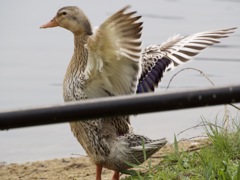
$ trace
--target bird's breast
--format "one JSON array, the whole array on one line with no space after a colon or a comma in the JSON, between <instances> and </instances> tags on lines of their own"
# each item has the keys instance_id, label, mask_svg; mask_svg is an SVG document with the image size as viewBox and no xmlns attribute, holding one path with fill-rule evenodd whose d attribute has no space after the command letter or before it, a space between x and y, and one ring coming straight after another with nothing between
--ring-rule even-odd
<instances>
[{"instance_id":1,"label":"bird's breast","mask_svg":"<svg viewBox=\"0 0 240 180\"><path fill-rule=\"evenodd\" d=\"M63 85L63 91L64 101L66 102L70 101L74 101L78 100L87 99L87 97L85 93L83 88L85 81L85 79L84 74L80 74L76 76L71 76L65 77Z\"/></svg>"}]
</instances>

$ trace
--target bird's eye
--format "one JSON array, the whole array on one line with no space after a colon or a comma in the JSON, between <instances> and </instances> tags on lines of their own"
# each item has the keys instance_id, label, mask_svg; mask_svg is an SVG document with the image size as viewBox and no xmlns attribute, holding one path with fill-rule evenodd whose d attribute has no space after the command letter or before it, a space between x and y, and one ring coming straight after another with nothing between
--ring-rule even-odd
<instances>
[{"instance_id":1,"label":"bird's eye","mask_svg":"<svg viewBox=\"0 0 240 180\"><path fill-rule=\"evenodd\" d=\"M63 11L65 12L62 12L62 15L67 15L67 12Z\"/></svg>"}]
</instances>

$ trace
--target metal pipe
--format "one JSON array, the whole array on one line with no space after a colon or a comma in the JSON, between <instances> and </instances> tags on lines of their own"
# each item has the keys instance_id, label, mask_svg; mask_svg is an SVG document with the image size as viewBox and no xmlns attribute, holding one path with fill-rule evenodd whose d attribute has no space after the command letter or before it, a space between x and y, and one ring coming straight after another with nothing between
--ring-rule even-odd
<instances>
[{"instance_id":1,"label":"metal pipe","mask_svg":"<svg viewBox=\"0 0 240 180\"><path fill-rule=\"evenodd\" d=\"M0 129L3 130L15 128L25 127L49 124L60 123L79 120L87 120L97 118L125 115L148 113L152 112L172 110L190 108L194 108L204 106L208 106L240 102L240 86L229 86L231 87L226 87L188 91L160 94L152 93L129 96L122 96L106 98L91 99L80 102L76 102L66 103L55 106L44 107L32 109L20 110L5 112L0 112Z\"/></svg>"}]
</instances>

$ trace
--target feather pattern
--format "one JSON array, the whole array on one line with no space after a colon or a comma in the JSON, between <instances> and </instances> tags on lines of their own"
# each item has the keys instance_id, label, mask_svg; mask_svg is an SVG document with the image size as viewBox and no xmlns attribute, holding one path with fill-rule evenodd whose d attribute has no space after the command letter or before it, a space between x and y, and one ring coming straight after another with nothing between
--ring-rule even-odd
<instances>
[{"instance_id":1,"label":"feather pattern","mask_svg":"<svg viewBox=\"0 0 240 180\"><path fill-rule=\"evenodd\" d=\"M152 45L145 48L142 52L142 71L141 76L139 80L137 89L137 93L149 92L154 91L155 87L157 87L159 82L160 82L164 72L170 69L186 62L190 60L204 49L212 45L220 42L219 39L223 38L228 37L229 34L233 33L236 28L230 28L226 29L209 31L198 33L188 36L175 35L171 37L165 42L160 45Z\"/></svg>"},{"instance_id":2,"label":"feather pattern","mask_svg":"<svg viewBox=\"0 0 240 180\"><path fill-rule=\"evenodd\" d=\"M93 35L89 37L86 47L87 47L89 55L88 62L85 72L87 77L86 82L85 92L91 97L91 91L99 91L99 88L104 89L109 92L115 95L131 94L135 92L137 80L140 68L139 62L141 50L140 46L142 41L140 41L142 26L142 22L137 22L140 17L135 15L136 12L132 12L126 13L125 11L129 8L126 7L116 13L106 20L96 31ZM90 87L99 87L94 89Z\"/></svg>"},{"instance_id":3,"label":"feather pattern","mask_svg":"<svg viewBox=\"0 0 240 180\"><path fill-rule=\"evenodd\" d=\"M128 12L128 6L122 9L111 16L92 33L92 29L90 23L85 15L78 7L73 6L69 6L60 9L52 20L41 27L43 28L59 26L69 30L74 34L74 53L67 70L64 80L64 99L66 102L97 98L147 92L154 91L161 79L164 72L187 61L205 48L218 42L220 38L224 38L234 31L234 28L214 31L209 31L186 36L175 35L160 45L152 45L147 47L141 51L141 40L142 22L139 22L140 16L136 16L136 12ZM117 116L119 117L101 118L91 120L70 122L70 126L73 133L97 167L96 179L101 179L101 172L102 166L116 171L112 179L119 179L119 172L131 167L128 163L135 164L142 163L145 159L143 151L143 141L145 144L146 159L167 143L166 139L152 140L144 136L135 134L133 131L129 121L129 116Z\"/></svg>"}]
</instances>

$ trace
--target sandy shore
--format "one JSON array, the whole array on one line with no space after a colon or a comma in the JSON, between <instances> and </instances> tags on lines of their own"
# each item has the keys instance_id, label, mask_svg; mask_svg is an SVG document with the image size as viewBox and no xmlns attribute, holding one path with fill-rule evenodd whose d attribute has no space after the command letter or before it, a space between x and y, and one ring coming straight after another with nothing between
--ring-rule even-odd
<instances>
[{"instance_id":1,"label":"sandy shore","mask_svg":"<svg viewBox=\"0 0 240 180\"><path fill-rule=\"evenodd\" d=\"M0 162L0 179L3 180L20 180L18 179L25 180L91 180L95 178L95 165L91 161L89 157L80 157L78 158L66 158L49 160L43 161L29 162L22 164L18 164L14 163L8 164L4 162ZM189 151L199 149L199 147L205 146L208 141L204 140L196 140L192 141L182 141L179 146L184 150ZM172 145L168 144L153 156L151 160L153 165L159 163L160 163L162 156L168 152L172 150ZM112 171L105 169L103 171L103 180L111 179ZM127 175L122 175L121 178L123 178Z\"/></svg>"},{"instance_id":2,"label":"sandy shore","mask_svg":"<svg viewBox=\"0 0 240 180\"><path fill-rule=\"evenodd\" d=\"M30 162L22 164L1 164L0 169L0 180L15 180L19 179L28 180L35 180L33 179L42 180L89 180L94 179L95 175L95 167L92 163L88 157L82 157L78 158L67 158L57 159L42 161ZM111 175L111 171L104 169L103 174L104 179L108 179Z\"/></svg>"}]
</instances>

